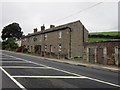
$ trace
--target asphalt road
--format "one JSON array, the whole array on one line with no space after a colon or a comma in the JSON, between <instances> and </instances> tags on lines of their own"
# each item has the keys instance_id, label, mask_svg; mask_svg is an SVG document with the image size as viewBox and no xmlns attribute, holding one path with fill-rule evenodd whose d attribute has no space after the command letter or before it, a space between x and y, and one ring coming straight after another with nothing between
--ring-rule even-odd
<instances>
[{"instance_id":1,"label":"asphalt road","mask_svg":"<svg viewBox=\"0 0 120 90\"><path fill-rule=\"evenodd\" d=\"M64 63L62 63L45 59L39 57L21 54L22 53L16 53L4 51L2 51L2 53L0 56L0 57L2 61L0 61L0 72L2 72L2 87L3 89L8 88L16 88L20 89L25 88L23 89L36 88L56 88L65 90L70 88L71 90L73 87L73 90L76 88L78 89L97 88L107 88L116 89L120 88L119 78L119 72L116 72L103 69L99 69L82 66L78 65L80 66Z\"/></svg>"}]
</instances>

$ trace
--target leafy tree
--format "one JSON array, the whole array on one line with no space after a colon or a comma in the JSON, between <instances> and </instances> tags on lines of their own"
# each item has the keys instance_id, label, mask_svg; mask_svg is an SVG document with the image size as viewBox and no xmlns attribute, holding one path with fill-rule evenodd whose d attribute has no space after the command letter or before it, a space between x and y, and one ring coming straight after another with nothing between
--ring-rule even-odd
<instances>
[{"instance_id":1,"label":"leafy tree","mask_svg":"<svg viewBox=\"0 0 120 90\"><path fill-rule=\"evenodd\" d=\"M22 33L21 28L18 23L14 23L10 24L4 27L2 31L2 37L1 35L2 39L3 40L7 40L9 38L13 38L15 40L20 39L22 37L23 31Z\"/></svg>"},{"instance_id":2,"label":"leafy tree","mask_svg":"<svg viewBox=\"0 0 120 90\"><path fill-rule=\"evenodd\" d=\"M2 49L5 50L3 49L8 50L17 50L15 49L19 47L18 46L13 39L14 38L8 38L7 40L2 42Z\"/></svg>"}]
</instances>

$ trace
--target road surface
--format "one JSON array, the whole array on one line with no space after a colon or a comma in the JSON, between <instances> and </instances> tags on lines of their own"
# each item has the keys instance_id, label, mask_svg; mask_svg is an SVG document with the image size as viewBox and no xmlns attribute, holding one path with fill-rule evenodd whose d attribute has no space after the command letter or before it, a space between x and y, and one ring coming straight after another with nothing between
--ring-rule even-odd
<instances>
[{"instance_id":1,"label":"road surface","mask_svg":"<svg viewBox=\"0 0 120 90\"><path fill-rule=\"evenodd\" d=\"M116 72L103 69L99 69L82 66L78 65L80 66L70 64L53 61L38 57L34 56L27 55L19 53L10 52L6 51L2 51L2 52L0 55L0 57L2 61L0 61L0 70L2 74L2 88L16 88L20 89L41 88L57 88L65 90L70 88L71 89L78 89L95 88L110 88L115 90L116 89L120 88L120 85L118 75L119 72Z\"/></svg>"}]
</instances>

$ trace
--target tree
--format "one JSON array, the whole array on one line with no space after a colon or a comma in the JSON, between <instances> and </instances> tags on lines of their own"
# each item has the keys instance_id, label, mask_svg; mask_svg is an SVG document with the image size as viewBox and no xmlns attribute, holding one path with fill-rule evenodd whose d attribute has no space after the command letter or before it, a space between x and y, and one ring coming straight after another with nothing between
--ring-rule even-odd
<instances>
[{"instance_id":1,"label":"tree","mask_svg":"<svg viewBox=\"0 0 120 90\"><path fill-rule=\"evenodd\" d=\"M7 40L2 42L2 49L5 50L16 50L17 47L18 49L18 46L13 39L14 38L8 38Z\"/></svg>"},{"instance_id":2,"label":"tree","mask_svg":"<svg viewBox=\"0 0 120 90\"><path fill-rule=\"evenodd\" d=\"M21 28L18 23L14 23L10 24L4 27L2 31L2 40L7 40L9 38L13 38L14 40L21 39L23 32L22 33Z\"/></svg>"}]
</instances>

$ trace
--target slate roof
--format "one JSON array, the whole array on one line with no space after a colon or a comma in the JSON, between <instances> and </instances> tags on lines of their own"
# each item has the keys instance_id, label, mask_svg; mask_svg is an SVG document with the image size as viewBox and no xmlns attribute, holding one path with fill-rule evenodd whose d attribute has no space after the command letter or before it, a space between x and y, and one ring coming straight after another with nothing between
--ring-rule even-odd
<instances>
[{"instance_id":1,"label":"slate roof","mask_svg":"<svg viewBox=\"0 0 120 90\"><path fill-rule=\"evenodd\" d=\"M80 20L73 22L62 25L51 28L41 31L40 31L33 33L29 34L24 37L23 38L37 35L46 33L55 31L62 30L69 28L71 27L68 27L69 25L75 23L80 22Z\"/></svg>"}]
</instances>

